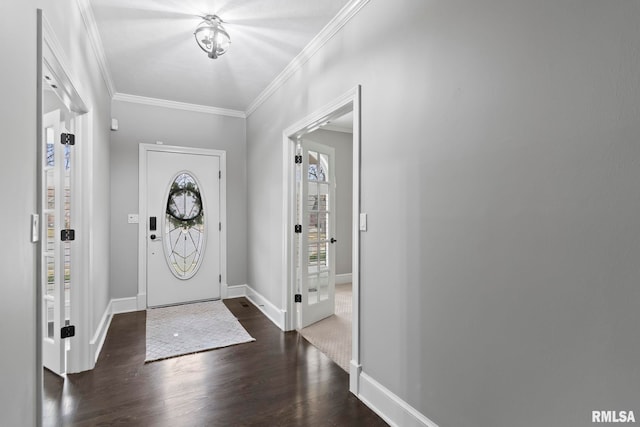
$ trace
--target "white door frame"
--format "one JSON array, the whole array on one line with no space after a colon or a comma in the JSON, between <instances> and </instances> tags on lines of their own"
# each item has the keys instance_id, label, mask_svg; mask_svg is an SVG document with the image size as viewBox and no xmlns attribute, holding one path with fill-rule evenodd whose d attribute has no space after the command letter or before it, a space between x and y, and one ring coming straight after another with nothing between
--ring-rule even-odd
<instances>
[{"instance_id":1,"label":"white door frame","mask_svg":"<svg viewBox=\"0 0 640 427\"><path fill-rule=\"evenodd\" d=\"M71 324L76 326L75 336L71 338L71 346L67 356L67 373L79 372L94 368L95 362L92 356L90 343L93 308L91 288L83 285L90 282L91 258L90 224L90 184L92 180L90 161L93 130L93 120L90 105L85 103L79 91L82 88L69 70L67 57L56 35L41 9L37 9L38 25L37 106L38 110L37 131L38 178L37 176L38 212L42 213L44 188L42 182L42 175L44 156L42 145L43 136L42 129L44 75L49 74L57 83L56 94L70 111L74 113L76 144L74 150L74 169L72 173L72 225L76 231L73 255L73 270L71 294ZM37 245L37 255L36 273L38 278L36 292L36 347L37 381L38 387L42 387L42 340L44 335L42 312L42 252L44 236L41 231ZM42 415L42 396L39 391L36 405L36 415L39 422ZM40 221L44 220L41 214Z\"/></svg>"},{"instance_id":2,"label":"white door frame","mask_svg":"<svg viewBox=\"0 0 640 427\"><path fill-rule=\"evenodd\" d=\"M148 218L146 205L147 193L146 179L147 173L147 152L152 151L181 154L190 154L216 156L220 158L220 167L221 177L219 181L220 189L220 220L222 227L220 235L220 268L221 280L220 289L221 299L225 299L228 295L227 272L227 236L226 205L226 151L218 150L156 144L150 144L140 143L139 148L139 200L138 249L138 281L137 310L147 310L147 242Z\"/></svg>"},{"instance_id":3,"label":"white door frame","mask_svg":"<svg viewBox=\"0 0 640 427\"><path fill-rule=\"evenodd\" d=\"M294 299L296 280L295 265L295 239L294 226L296 205L295 200L295 144L298 137L317 129L328 121L353 111L353 236L352 264L353 304L352 331L352 358L350 362L350 391L358 396L358 379L361 371L360 338L360 277L359 273L360 261L359 255L360 249L359 215L360 211L360 147L361 141L360 118L360 99L361 89L358 85L330 103L285 129L283 133L283 210L284 214L283 231L283 261L282 265L283 289L283 297L282 306L286 309L285 320L285 330L296 330L296 309Z\"/></svg>"}]
</instances>

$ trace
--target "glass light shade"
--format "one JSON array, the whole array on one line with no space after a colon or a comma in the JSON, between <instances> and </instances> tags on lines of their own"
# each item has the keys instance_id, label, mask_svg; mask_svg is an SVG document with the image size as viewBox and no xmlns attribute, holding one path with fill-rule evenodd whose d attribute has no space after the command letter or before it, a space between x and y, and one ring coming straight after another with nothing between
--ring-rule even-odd
<instances>
[{"instance_id":1,"label":"glass light shade","mask_svg":"<svg viewBox=\"0 0 640 427\"><path fill-rule=\"evenodd\" d=\"M194 33L197 42L201 49L207 53L208 57L214 59L223 54L227 51L230 45L230 37L222 25L222 22L218 16L214 15L207 15L202 23L199 24Z\"/></svg>"}]
</instances>

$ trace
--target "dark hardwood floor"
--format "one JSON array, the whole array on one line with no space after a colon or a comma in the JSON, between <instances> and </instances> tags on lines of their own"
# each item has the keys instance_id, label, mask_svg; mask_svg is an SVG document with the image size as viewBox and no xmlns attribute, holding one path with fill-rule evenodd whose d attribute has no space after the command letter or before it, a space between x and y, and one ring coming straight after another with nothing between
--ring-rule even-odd
<instances>
[{"instance_id":1,"label":"dark hardwood floor","mask_svg":"<svg viewBox=\"0 0 640 427\"><path fill-rule=\"evenodd\" d=\"M68 375L64 381L45 369L44 380L44 426L214 426L384 426L388 425L348 391L348 375L337 365L295 332L283 333L243 297L224 301L226 305L254 338L255 342L145 364L145 311L114 316L97 365L92 371Z\"/></svg>"}]
</instances>

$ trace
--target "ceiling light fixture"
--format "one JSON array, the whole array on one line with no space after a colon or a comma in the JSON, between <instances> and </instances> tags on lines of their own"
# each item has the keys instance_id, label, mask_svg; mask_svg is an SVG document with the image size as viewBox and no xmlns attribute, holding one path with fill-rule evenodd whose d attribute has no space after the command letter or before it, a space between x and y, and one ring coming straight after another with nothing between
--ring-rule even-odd
<instances>
[{"instance_id":1,"label":"ceiling light fixture","mask_svg":"<svg viewBox=\"0 0 640 427\"><path fill-rule=\"evenodd\" d=\"M208 57L214 59L225 53L228 49L230 45L230 38L227 32L222 25L222 20L216 15L208 15L203 18L204 20L199 24L194 33L197 42L201 49L207 53Z\"/></svg>"}]
</instances>

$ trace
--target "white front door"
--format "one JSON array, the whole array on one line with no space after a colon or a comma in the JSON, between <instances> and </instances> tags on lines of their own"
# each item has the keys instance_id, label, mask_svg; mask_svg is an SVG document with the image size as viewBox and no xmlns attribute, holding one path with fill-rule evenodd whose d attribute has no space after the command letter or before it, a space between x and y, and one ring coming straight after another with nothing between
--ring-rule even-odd
<instances>
[{"instance_id":1,"label":"white front door","mask_svg":"<svg viewBox=\"0 0 640 427\"><path fill-rule=\"evenodd\" d=\"M71 261L72 239L66 231L72 229L71 222L72 202L71 195L73 156L73 145L62 144L61 134L67 132L64 126L61 110L55 110L43 115L43 189L41 225L43 239L42 266L42 276L40 282L43 286L42 293L43 346L42 353L44 367L57 374L65 374L67 345L68 341L64 341L62 329L70 318L70 300L72 269Z\"/></svg>"},{"instance_id":2,"label":"white front door","mask_svg":"<svg viewBox=\"0 0 640 427\"><path fill-rule=\"evenodd\" d=\"M301 300L299 307L299 327L302 328L334 314L335 274L335 184L335 154L333 148L309 141L302 141L297 151L303 157L297 173L298 215L298 222L301 226L298 242L298 281Z\"/></svg>"},{"instance_id":3,"label":"white front door","mask_svg":"<svg viewBox=\"0 0 640 427\"><path fill-rule=\"evenodd\" d=\"M220 298L221 266L220 157L216 155L185 153L160 147L156 150L146 150L146 221L140 221L146 228L146 264L147 306L152 307Z\"/></svg>"}]
</instances>

